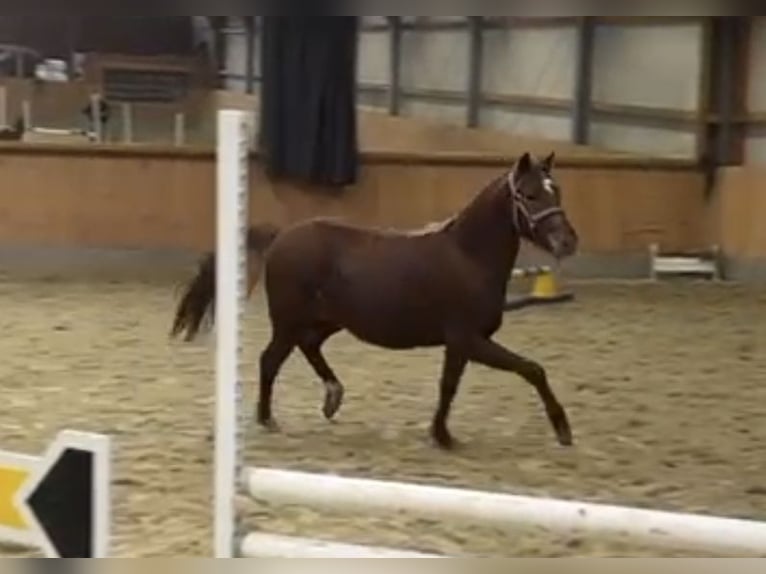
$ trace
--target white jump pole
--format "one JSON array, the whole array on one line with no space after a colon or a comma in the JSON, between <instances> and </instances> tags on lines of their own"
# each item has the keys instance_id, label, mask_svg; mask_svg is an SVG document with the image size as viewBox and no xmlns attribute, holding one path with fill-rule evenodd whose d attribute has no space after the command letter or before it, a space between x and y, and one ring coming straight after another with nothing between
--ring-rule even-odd
<instances>
[{"instance_id":1,"label":"white jump pole","mask_svg":"<svg viewBox=\"0 0 766 574\"><path fill-rule=\"evenodd\" d=\"M123 143L132 143L134 138L133 133L133 110L132 105L128 102L121 103L122 129Z\"/></svg>"},{"instance_id":2,"label":"white jump pole","mask_svg":"<svg viewBox=\"0 0 766 574\"><path fill-rule=\"evenodd\" d=\"M248 151L245 112L230 110L218 112L217 151L216 299L215 305L216 328L216 385L217 389L215 459L215 557L230 558L237 554L240 543L239 523L234 503L240 484L243 437L238 436L245 425L239 422L239 412L243 394L239 371L241 352L240 311L244 309L246 286L244 270L245 251L244 247L248 193Z\"/></svg>"},{"instance_id":3,"label":"white jump pole","mask_svg":"<svg viewBox=\"0 0 766 574\"><path fill-rule=\"evenodd\" d=\"M0 86L0 127L8 127L8 112L7 89L5 86Z\"/></svg>"},{"instance_id":4,"label":"white jump pole","mask_svg":"<svg viewBox=\"0 0 766 574\"><path fill-rule=\"evenodd\" d=\"M766 553L766 523L745 520L721 518L570 501L374 480L344 478L336 476L257 468L246 470L248 492L254 499L286 504L302 505L336 511L363 514L371 512L390 514L409 512L418 516L505 527L536 526L559 532L581 531L610 536L628 536L633 540L645 542L658 546L762 554Z\"/></svg>"},{"instance_id":5,"label":"white jump pole","mask_svg":"<svg viewBox=\"0 0 766 574\"><path fill-rule=\"evenodd\" d=\"M104 136L104 128L101 113L101 102L102 100L101 95L97 93L93 93L90 97L90 102L93 125L94 136L97 143L102 143Z\"/></svg>"},{"instance_id":6,"label":"white jump pole","mask_svg":"<svg viewBox=\"0 0 766 574\"><path fill-rule=\"evenodd\" d=\"M186 133L186 128L185 115L183 112L179 112L174 115L174 145L179 147L185 145Z\"/></svg>"},{"instance_id":7,"label":"white jump pole","mask_svg":"<svg viewBox=\"0 0 766 574\"><path fill-rule=\"evenodd\" d=\"M263 533L255 533L247 535L242 544L242 555L247 558L372 558L398 558L402 559L421 558L440 558L440 556L387 548L372 547L321 541L303 538L282 536Z\"/></svg>"},{"instance_id":8,"label":"white jump pole","mask_svg":"<svg viewBox=\"0 0 766 574\"><path fill-rule=\"evenodd\" d=\"M24 131L31 131L33 122L32 107L31 101L25 98L22 102L22 117L23 121Z\"/></svg>"},{"instance_id":9,"label":"white jump pole","mask_svg":"<svg viewBox=\"0 0 766 574\"><path fill-rule=\"evenodd\" d=\"M536 267L523 268L517 269L513 269L512 274L512 278L523 278L534 277L546 274L547 273L552 273L551 267L547 266L538 266Z\"/></svg>"}]
</instances>

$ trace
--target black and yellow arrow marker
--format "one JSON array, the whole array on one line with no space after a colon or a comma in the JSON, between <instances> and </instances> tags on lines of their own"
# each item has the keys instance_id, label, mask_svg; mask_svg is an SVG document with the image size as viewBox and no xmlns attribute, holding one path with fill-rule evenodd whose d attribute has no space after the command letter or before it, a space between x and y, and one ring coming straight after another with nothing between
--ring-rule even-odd
<instances>
[{"instance_id":1,"label":"black and yellow arrow marker","mask_svg":"<svg viewBox=\"0 0 766 574\"><path fill-rule=\"evenodd\" d=\"M0 452L0 541L42 549L46 557L79 558L92 558L107 557L110 526L110 442L108 437L65 430L53 442L41 458L9 452Z\"/></svg>"}]
</instances>

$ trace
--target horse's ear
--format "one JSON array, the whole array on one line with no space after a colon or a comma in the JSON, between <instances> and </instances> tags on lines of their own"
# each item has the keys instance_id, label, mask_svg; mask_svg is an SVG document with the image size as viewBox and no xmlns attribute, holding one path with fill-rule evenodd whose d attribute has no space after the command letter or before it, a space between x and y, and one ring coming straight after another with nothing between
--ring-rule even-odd
<instances>
[{"instance_id":1,"label":"horse's ear","mask_svg":"<svg viewBox=\"0 0 766 574\"><path fill-rule=\"evenodd\" d=\"M555 151L553 151L543 160L542 164L544 169L549 172L553 169L555 162Z\"/></svg>"},{"instance_id":2,"label":"horse's ear","mask_svg":"<svg viewBox=\"0 0 766 574\"><path fill-rule=\"evenodd\" d=\"M532 160L529 152L525 152L518 161L516 167L516 175L518 176L522 175L526 173L531 169L532 165Z\"/></svg>"}]
</instances>

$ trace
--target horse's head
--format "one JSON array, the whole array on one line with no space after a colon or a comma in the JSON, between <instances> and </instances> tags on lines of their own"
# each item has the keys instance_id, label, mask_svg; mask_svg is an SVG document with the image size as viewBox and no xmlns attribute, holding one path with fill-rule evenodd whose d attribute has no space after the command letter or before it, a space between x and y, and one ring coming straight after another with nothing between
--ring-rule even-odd
<instances>
[{"instance_id":1,"label":"horse's head","mask_svg":"<svg viewBox=\"0 0 766 574\"><path fill-rule=\"evenodd\" d=\"M525 153L517 162L506 178L507 201L512 211L513 222L522 236L558 259L569 257L576 252L578 244L578 235L568 219L561 202L561 189L552 174L555 157L554 152L542 161L534 160L529 153Z\"/></svg>"}]
</instances>

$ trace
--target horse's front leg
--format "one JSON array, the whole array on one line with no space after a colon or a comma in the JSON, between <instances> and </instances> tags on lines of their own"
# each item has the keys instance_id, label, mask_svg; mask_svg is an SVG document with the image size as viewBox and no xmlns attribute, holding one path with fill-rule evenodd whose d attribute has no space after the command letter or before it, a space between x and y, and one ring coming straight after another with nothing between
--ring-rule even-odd
<instances>
[{"instance_id":1,"label":"horse's front leg","mask_svg":"<svg viewBox=\"0 0 766 574\"><path fill-rule=\"evenodd\" d=\"M523 378L534 387L543 403L550 422L556 434L559 443L563 446L571 446L573 442L572 431L565 410L558 401L549 384L544 368L535 362L512 352L495 342L478 336L462 338L460 346L464 355L471 361L493 368L517 374Z\"/></svg>"}]
</instances>

